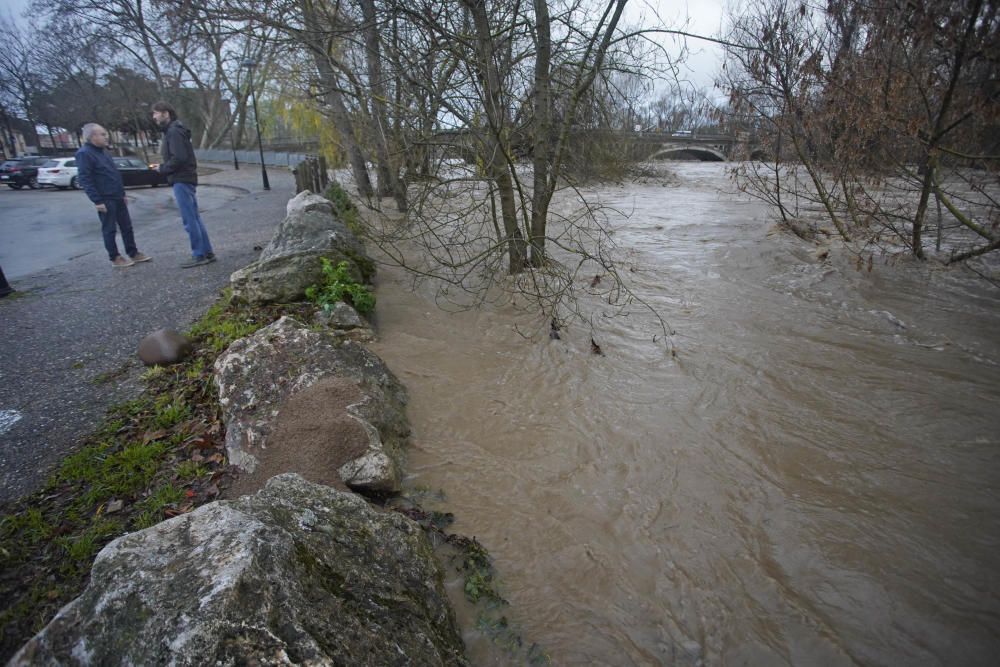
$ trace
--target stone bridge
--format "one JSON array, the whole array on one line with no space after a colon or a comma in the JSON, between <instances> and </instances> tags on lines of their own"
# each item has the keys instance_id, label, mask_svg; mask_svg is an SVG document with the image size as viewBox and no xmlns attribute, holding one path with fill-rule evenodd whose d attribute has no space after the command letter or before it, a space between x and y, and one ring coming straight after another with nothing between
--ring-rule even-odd
<instances>
[{"instance_id":1,"label":"stone bridge","mask_svg":"<svg viewBox=\"0 0 1000 667\"><path fill-rule=\"evenodd\" d=\"M755 143L748 133L730 134L699 133L691 131L670 132L650 130L630 131L622 130L582 129L572 131L573 141L581 142L594 141L619 145L633 159L640 161L663 159L693 159L705 161L727 161L733 159L744 159L752 153ZM450 146L461 151L468 161L475 138L468 130L450 130L437 133L427 144L439 146ZM516 154L526 155L529 151L517 149L531 145L526 141L518 141L516 137L513 143Z\"/></svg>"},{"instance_id":2,"label":"stone bridge","mask_svg":"<svg viewBox=\"0 0 1000 667\"><path fill-rule=\"evenodd\" d=\"M684 159L698 159L704 161L726 161L732 158L734 146L739 143L739 138L733 135L713 134L702 134L688 131L674 132L641 131L629 133L623 132L619 133L622 141L630 145L635 156L647 160L679 158Z\"/></svg>"}]
</instances>

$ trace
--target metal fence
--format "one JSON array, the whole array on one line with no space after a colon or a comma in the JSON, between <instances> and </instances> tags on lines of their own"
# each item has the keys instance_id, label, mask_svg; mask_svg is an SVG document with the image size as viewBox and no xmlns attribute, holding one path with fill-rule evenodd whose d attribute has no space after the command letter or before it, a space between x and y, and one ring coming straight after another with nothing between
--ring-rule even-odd
<instances>
[{"instance_id":1,"label":"metal fence","mask_svg":"<svg viewBox=\"0 0 1000 667\"><path fill-rule=\"evenodd\" d=\"M273 152L264 151L264 162L266 166L277 166L291 168L313 156L301 153ZM234 151L227 149L195 149L196 156L200 161L213 162L232 162L234 158ZM260 152L255 150L236 150L235 155L238 162L249 164L260 164Z\"/></svg>"}]
</instances>

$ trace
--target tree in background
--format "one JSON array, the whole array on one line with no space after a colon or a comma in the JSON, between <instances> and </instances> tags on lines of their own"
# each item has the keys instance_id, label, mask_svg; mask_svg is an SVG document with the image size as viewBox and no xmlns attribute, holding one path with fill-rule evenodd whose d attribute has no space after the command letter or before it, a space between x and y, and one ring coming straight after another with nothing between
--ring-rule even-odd
<instances>
[{"instance_id":1,"label":"tree in background","mask_svg":"<svg viewBox=\"0 0 1000 667\"><path fill-rule=\"evenodd\" d=\"M1000 105L1000 23L997 4L978 0L943 0L915 5L878 0L866 4L831 0L824 8L787 0L752 0L735 11L731 20L725 85L731 92L733 110L751 113L762 121L762 138L773 160L744 166L737 175L742 188L772 203L786 221L801 215L800 203L819 208L845 240L856 240L859 253L869 250L889 251L898 243L921 259L927 252L926 230L933 224L937 250L946 242L952 247L946 261L962 261L1000 248L1000 206L992 189L1000 163L998 112Z\"/></svg>"},{"instance_id":2,"label":"tree in background","mask_svg":"<svg viewBox=\"0 0 1000 667\"><path fill-rule=\"evenodd\" d=\"M32 42L24 32L7 19L0 23L0 42L3 46L0 50L0 101L7 114L19 116L27 120L30 128L29 135L24 138L37 147L39 142L36 130L38 103L44 89L44 82L33 62Z\"/></svg>"},{"instance_id":3,"label":"tree in background","mask_svg":"<svg viewBox=\"0 0 1000 667\"><path fill-rule=\"evenodd\" d=\"M218 145L233 136L237 145L242 141L248 113L245 58L256 60L255 76L267 80L277 47L266 27L241 22L237 24L203 11L200 4L167 0L145 4L140 0L33 0L32 14L46 23L45 33L65 35L74 48L87 48L96 53L103 66L95 73L98 80L106 77L114 67L122 67L137 73L140 78L152 82L153 95L144 101L149 104L159 98L169 98L183 114L192 131L195 145L204 148Z\"/></svg>"}]
</instances>

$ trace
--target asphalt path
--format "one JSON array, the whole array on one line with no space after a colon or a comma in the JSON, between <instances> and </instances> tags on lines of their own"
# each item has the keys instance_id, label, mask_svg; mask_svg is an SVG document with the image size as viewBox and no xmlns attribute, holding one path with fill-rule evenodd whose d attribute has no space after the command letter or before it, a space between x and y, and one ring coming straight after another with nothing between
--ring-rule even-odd
<instances>
[{"instance_id":1,"label":"asphalt path","mask_svg":"<svg viewBox=\"0 0 1000 667\"><path fill-rule=\"evenodd\" d=\"M123 269L112 268L103 246L95 208L81 191L0 189L0 266L17 293L0 300L0 503L37 490L52 468L75 448L82 436L92 431L110 405L137 396L141 389L142 366L135 353L140 339L157 328L185 329L204 312L228 281L231 273L254 260L284 216L285 205L294 192L293 176L286 170L269 170L271 191L262 192L259 168L235 170L223 165L205 165L220 171L202 177L198 191L199 207L219 261L206 266L183 270L178 265L190 257L189 245L169 187L127 189L127 197L138 247L154 260Z\"/></svg>"}]
</instances>

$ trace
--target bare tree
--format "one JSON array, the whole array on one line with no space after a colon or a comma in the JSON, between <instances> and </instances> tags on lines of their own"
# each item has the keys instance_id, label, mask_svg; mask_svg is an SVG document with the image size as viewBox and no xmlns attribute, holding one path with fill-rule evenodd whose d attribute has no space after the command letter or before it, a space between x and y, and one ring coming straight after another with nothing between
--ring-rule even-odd
<instances>
[{"instance_id":1,"label":"bare tree","mask_svg":"<svg viewBox=\"0 0 1000 667\"><path fill-rule=\"evenodd\" d=\"M38 99L44 92L44 83L35 64L29 35L9 17L0 24L0 41L4 46L0 51L0 95L3 99L3 104L8 113L19 114L28 121L31 128L31 136L26 138L34 141L35 146L39 144L36 129Z\"/></svg>"},{"instance_id":2,"label":"bare tree","mask_svg":"<svg viewBox=\"0 0 1000 667\"><path fill-rule=\"evenodd\" d=\"M773 160L769 167L758 163L745 166L738 175L742 187L774 204L785 220L800 214L788 201L817 202L845 240L854 239L859 252L902 243L917 259L926 257L925 231L931 223L932 203L938 203L936 248L950 241L953 253L947 261L961 261L1000 248L997 194L992 180L1000 164L997 148L1000 34L996 5L978 0L944 0L916 5L880 0L864 4L832 1L822 8L783 0L754 0L732 18L727 82L735 110L751 109L766 125L762 138Z\"/></svg>"},{"instance_id":3,"label":"bare tree","mask_svg":"<svg viewBox=\"0 0 1000 667\"><path fill-rule=\"evenodd\" d=\"M140 0L34 0L32 8L36 15L47 17L55 33L60 26L73 25L77 32L86 31L85 42L103 50L108 65L121 65L148 75L155 83L156 96L181 96L185 111L197 118L195 142L203 147L215 145L227 134L235 106L236 137L240 137L246 120L248 89L243 83L244 71L240 65L248 56L258 63L257 74L266 73L274 58L274 46L265 27L255 24L234 25L203 11L201 4L172 0L151 3Z\"/></svg>"}]
</instances>

